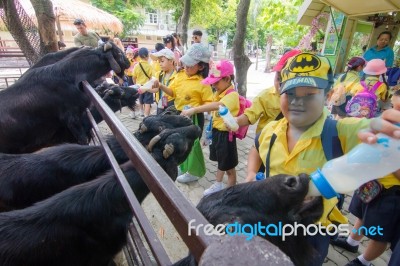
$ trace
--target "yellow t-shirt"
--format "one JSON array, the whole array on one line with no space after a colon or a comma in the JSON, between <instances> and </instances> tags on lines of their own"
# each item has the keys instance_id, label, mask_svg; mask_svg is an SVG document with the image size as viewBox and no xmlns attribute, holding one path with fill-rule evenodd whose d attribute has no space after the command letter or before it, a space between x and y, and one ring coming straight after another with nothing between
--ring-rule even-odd
<instances>
[{"instance_id":1,"label":"yellow t-shirt","mask_svg":"<svg viewBox=\"0 0 400 266\"><path fill-rule=\"evenodd\" d=\"M375 92L375 95L380 99L383 101L386 101L387 97L387 87L385 83L382 83ZM366 85L370 88L372 88L374 84L378 81L379 81L379 78L375 76L367 76L367 77L364 81ZM355 85L351 92L354 96L357 92L358 93L365 89L364 88L361 84L362 83L359 83Z\"/></svg>"},{"instance_id":2,"label":"yellow t-shirt","mask_svg":"<svg viewBox=\"0 0 400 266\"><path fill-rule=\"evenodd\" d=\"M130 67L129 68L125 70L125 75L133 77L131 76L133 76L133 72L135 65L136 67L137 61L133 59L129 59L130 63Z\"/></svg>"},{"instance_id":3,"label":"yellow t-shirt","mask_svg":"<svg viewBox=\"0 0 400 266\"><path fill-rule=\"evenodd\" d=\"M226 92L229 90L233 89L233 85L221 93L215 92L213 98L213 102L221 102L224 106L228 108L228 109L232 115L232 116L236 117L239 111L240 107L239 98L239 94L235 91L231 92L227 94ZM214 111L213 114L213 128L217 129L221 131L228 131L228 130L225 125L223 120L220 116L218 111Z\"/></svg>"},{"instance_id":4,"label":"yellow t-shirt","mask_svg":"<svg viewBox=\"0 0 400 266\"><path fill-rule=\"evenodd\" d=\"M185 71L179 71L176 75L174 79L169 86L173 93L173 97L175 98L174 103L177 110L182 111L185 106L196 107L212 101L212 90L210 85L204 85L200 82L204 79L199 75L194 75L190 77L187 75Z\"/></svg>"},{"instance_id":5,"label":"yellow t-shirt","mask_svg":"<svg viewBox=\"0 0 400 266\"><path fill-rule=\"evenodd\" d=\"M325 164L326 160L320 138L325 120L329 113L325 108L323 113L313 126L303 133L293 149L290 153L288 152L287 137L288 122L286 118L269 123L263 130L259 138L259 155L265 165L265 162L272 134L275 133L277 137L271 151L270 162L270 175L284 174L293 175L298 175L301 173L305 173L309 174L320 168ZM366 119L350 118L345 118L338 121L337 125L338 135L341 142L342 149L345 154L360 142L356 133L360 130L368 127L370 120ZM321 224L325 226L329 225L332 221L345 223L346 219L336 207L337 198L329 199L323 199L324 207L324 212L320 220ZM393 174L377 180L387 188L400 182Z\"/></svg>"},{"instance_id":6,"label":"yellow t-shirt","mask_svg":"<svg viewBox=\"0 0 400 266\"><path fill-rule=\"evenodd\" d=\"M161 72L161 68L160 64L158 60L154 60L156 61L152 61L153 72L155 73L160 72Z\"/></svg>"},{"instance_id":7,"label":"yellow t-shirt","mask_svg":"<svg viewBox=\"0 0 400 266\"><path fill-rule=\"evenodd\" d=\"M346 95L350 95L351 93L355 88L355 86L359 85L360 79L359 73L358 72L354 70L351 70L346 73L342 74L336 81L333 86L333 89L331 90L335 91L341 83L344 87L346 92ZM341 78L344 76L342 75L346 75L342 82Z\"/></svg>"},{"instance_id":8,"label":"yellow t-shirt","mask_svg":"<svg viewBox=\"0 0 400 266\"><path fill-rule=\"evenodd\" d=\"M149 63L150 62L146 61L140 59L138 63L134 67L132 76L135 81L136 84L143 85L148 81L149 81L149 79L145 74L141 68L139 64L141 64L144 70L150 78L151 77L153 76L153 69Z\"/></svg>"},{"instance_id":9,"label":"yellow t-shirt","mask_svg":"<svg viewBox=\"0 0 400 266\"><path fill-rule=\"evenodd\" d=\"M269 122L274 121L281 111L280 104L280 95L276 91L275 86L264 90L255 97L252 101L251 107L247 108L244 113L247 117L251 124L255 124L259 120L256 131L256 134L260 133L261 131Z\"/></svg>"},{"instance_id":10,"label":"yellow t-shirt","mask_svg":"<svg viewBox=\"0 0 400 266\"><path fill-rule=\"evenodd\" d=\"M168 87L172 82L175 78L177 71L176 73L175 69L169 78L165 78L165 73L164 71L160 71L156 72L155 76L161 83L162 84ZM174 100L174 98L165 93L161 90L160 91L156 93L156 101L158 102L160 98L160 93L163 97L163 95L166 95L168 100L168 102ZM160 79L160 75L162 75L161 77Z\"/></svg>"}]
</instances>

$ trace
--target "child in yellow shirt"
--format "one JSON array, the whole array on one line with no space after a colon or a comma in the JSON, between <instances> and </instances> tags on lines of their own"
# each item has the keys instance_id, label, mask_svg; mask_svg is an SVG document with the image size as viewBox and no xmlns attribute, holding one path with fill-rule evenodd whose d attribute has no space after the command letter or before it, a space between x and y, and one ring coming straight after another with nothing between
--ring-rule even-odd
<instances>
[{"instance_id":1,"label":"child in yellow shirt","mask_svg":"<svg viewBox=\"0 0 400 266\"><path fill-rule=\"evenodd\" d=\"M174 66L175 59L174 54L169 48L165 48L157 52L150 54L153 61L158 63L160 67L160 71L156 72L155 76L158 81L163 85L168 87L171 82L175 79L176 74L175 65ZM158 88L152 88L149 92L156 93L157 111L157 115L161 113L168 107L174 105L174 98L168 95Z\"/></svg>"},{"instance_id":2,"label":"child in yellow shirt","mask_svg":"<svg viewBox=\"0 0 400 266\"><path fill-rule=\"evenodd\" d=\"M233 85L234 75L234 67L228 60L223 60L218 62L211 68L209 76L201 82L204 84L211 85L215 90L213 98L213 102L186 110L182 111L181 115L191 116L198 113L211 112L213 111L212 126L212 142L210 146L210 160L217 161L218 165L217 164L216 182L209 188L204 191L205 196L223 189L224 187L223 178L226 171L228 178L227 186L232 186L236 184L236 172L235 168L238 163L238 158L236 142L236 137L233 137L233 141L229 141L229 132L218 112L219 106L226 106L234 117L239 113L239 96L236 91L230 92L234 89Z\"/></svg>"},{"instance_id":3,"label":"child in yellow shirt","mask_svg":"<svg viewBox=\"0 0 400 266\"><path fill-rule=\"evenodd\" d=\"M270 122L263 130L258 140L259 145L258 153L249 152L249 160L254 167L248 170L247 181L253 181L259 166L263 162L266 169L266 176L281 174L298 175L302 173L311 173L326 163L326 159L322 145L321 135L324 124L328 117L329 113L324 106L326 95L333 83L332 71L329 60L325 57L307 53L302 53L290 59L282 70L281 103L281 109L284 116L281 120ZM344 153L348 152L359 143L356 132L369 126L369 119L345 118L338 121L336 125L341 147ZM335 206L337 202L337 198L327 199L323 198L324 213L318 222L323 226L327 226L332 223L345 223L346 219ZM328 234L317 234L309 237L309 242L316 250L318 254L309 265L322 265L328 252L330 238ZM400 184L399 180L392 175L384 176L380 181L388 187ZM254 146L251 150L257 150Z\"/></svg>"},{"instance_id":4,"label":"child in yellow shirt","mask_svg":"<svg viewBox=\"0 0 400 266\"><path fill-rule=\"evenodd\" d=\"M139 85L143 85L151 79L153 75L153 70L152 66L148 63L149 57L149 53L147 48L143 47L139 49L138 54L140 58L138 63L134 67L132 78L135 84ZM153 93L149 92L145 92L139 95L139 101L141 106L141 110L145 111L140 115L145 117L149 116L151 108L151 104L154 102Z\"/></svg>"},{"instance_id":5,"label":"child in yellow shirt","mask_svg":"<svg viewBox=\"0 0 400 266\"><path fill-rule=\"evenodd\" d=\"M200 44L193 44L184 56L180 58L180 62L184 65L184 70L179 71L172 82L168 86L164 85L157 81L154 83L153 87L157 87L170 96L175 98L174 103L176 110L180 112L187 108L200 106L212 101L212 90L210 86L202 84L201 81L208 76L209 68L209 62L211 55L207 47ZM189 170L188 172L178 176L177 181L183 183L191 182L197 180L199 177L192 175ZM204 124L204 113L198 113L193 116L193 121L198 121L198 126L203 130Z\"/></svg>"}]
</instances>

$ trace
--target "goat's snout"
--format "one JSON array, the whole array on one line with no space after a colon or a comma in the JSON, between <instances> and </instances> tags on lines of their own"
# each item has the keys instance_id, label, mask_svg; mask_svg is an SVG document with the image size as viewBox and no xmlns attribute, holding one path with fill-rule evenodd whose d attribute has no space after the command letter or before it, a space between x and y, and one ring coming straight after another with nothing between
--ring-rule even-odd
<instances>
[{"instance_id":1,"label":"goat's snout","mask_svg":"<svg viewBox=\"0 0 400 266\"><path fill-rule=\"evenodd\" d=\"M289 188L293 188L291 189L297 188L297 187L299 184L299 177L295 176L289 176L285 178L284 185L288 187Z\"/></svg>"}]
</instances>

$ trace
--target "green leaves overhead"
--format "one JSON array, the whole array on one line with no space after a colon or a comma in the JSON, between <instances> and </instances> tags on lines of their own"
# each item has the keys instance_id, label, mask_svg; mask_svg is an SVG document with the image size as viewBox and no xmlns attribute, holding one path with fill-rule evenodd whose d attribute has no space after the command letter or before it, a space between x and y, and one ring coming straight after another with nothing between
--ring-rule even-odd
<instances>
[{"instance_id":1,"label":"green leaves overhead","mask_svg":"<svg viewBox=\"0 0 400 266\"><path fill-rule=\"evenodd\" d=\"M308 27L298 25L296 24L298 12L303 0L264 0L262 3L262 7L257 18L258 29L272 35L274 39L274 44L277 45L289 46L293 47L297 45L302 36L304 36L308 30Z\"/></svg>"},{"instance_id":2,"label":"green leaves overhead","mask_svg":"<svg viewBox=\"0 0 400 266\"><path fill-rule=\"evenodd\" d=\"M90 0L94 7L95 6L112 14L119 18L122 22L124 26L124 31L123 35L129 34L130 31L136 29L140 26L144 24L145 18L139 13L135 10L137 6L143 6L143 7L147 6L147 1L141 0L134 0L136 1L128 0Z\"/></svg>"}]
</instances>

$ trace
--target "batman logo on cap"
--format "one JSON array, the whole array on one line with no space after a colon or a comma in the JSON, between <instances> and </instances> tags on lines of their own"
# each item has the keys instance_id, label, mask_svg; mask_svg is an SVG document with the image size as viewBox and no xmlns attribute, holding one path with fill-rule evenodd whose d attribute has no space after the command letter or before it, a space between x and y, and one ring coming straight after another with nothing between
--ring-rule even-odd
<instances>
[{"instance_id":1,"label":"batman logo on cap","mask_svg":"<svg viewBox=\"0 0 400 266\"><path fill-rule=\"evenodd\" d=\"M302 53L295 57L290 64L288 68L290 72L295 73L305 73L314 71L320 68L321 64L321 60L315 55L314 54Z\"/></svg>"}]
</instances>

